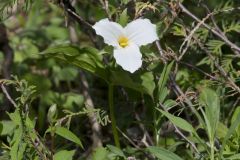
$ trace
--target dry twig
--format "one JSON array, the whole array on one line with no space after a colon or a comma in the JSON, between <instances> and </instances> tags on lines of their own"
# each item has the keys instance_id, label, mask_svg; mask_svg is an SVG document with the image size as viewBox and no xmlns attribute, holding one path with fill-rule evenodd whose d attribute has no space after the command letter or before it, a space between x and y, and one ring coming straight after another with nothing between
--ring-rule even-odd
<instances>
[{"instance_id":1,"label":"dry twig","mask_svg":"<svg viewBox=\"0 0 240 160\"><path fill-rule=\"evenodd\" d=\"M215 66L223 77L227 80L232 88L239 93L240 93L240 89L235 83L233 79L232 81L232 78L228 76L228 75L225 70L221 67L215 59L214 57L204 46L195 36L194 39L202 50L205 52L214 63Z\"/></svg>"},{"instance_id":2,"label":"dry twig","mask_svg":"<svg viewBox=\"0 0 240 160\"><path fill-rule=\"evenodd\" d=\"M201 23L201 25L208 29L214 34L220 38L222 40L232 49L233 49L234 53L238 56L240 56L240 47L239 47L228 39L225 35L225 34L221 32L215 28L213 28L207 24L203 22L197 17L187 9L179 2L179 7L180 7L182 11L195 20L199 23ZM213 16L213 13L212 14Z\"/></svg>"},{"instance_id":3,"label":"dry twig","mask_svg":"<svg viewBox=\"0 0 240 160\"><path fill-rule=\"evenodd\" d=\"M10 101L12 105L16 108L18 107L16 103L14 101L9 94L7 90L3 84L1 84L1 88L6 97L9 101L9 103Z\"/></svg>"},{"instance_id":4,"label":"dry twig","mask_svg":"<svg viewBox=\"0 0 240 160\"><path fill-rule=\"evenodd\" d=\"M92 143L93 141L92 148L93 150L98 147L102 146L102 139L101 141L102 136L101 131L101 127L99 123L98 124L96 116L94 113L90 113L88 116L90 121L92 132ZM83 72L80 72L80 77L83 88L83 95L85 99L86 107L87 109L92 110L94 109L94 104L91 96L89 92L89 86L85 76ZM79 42L75 28L70 23L69 33L70 31L70 38L72 43L77 43ZM91 29L92 28L90 24L86 23L83 23L87 26L86 27L90 25Z\"/></svg>"}]
</instances>

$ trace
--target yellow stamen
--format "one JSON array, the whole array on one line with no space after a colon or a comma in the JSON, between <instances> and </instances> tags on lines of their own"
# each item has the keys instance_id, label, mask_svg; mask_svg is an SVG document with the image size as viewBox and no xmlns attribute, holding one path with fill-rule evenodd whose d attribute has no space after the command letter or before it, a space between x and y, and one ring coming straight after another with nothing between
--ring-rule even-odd
<instances>
[{"instance_id":1,"label":"yellow stamen","mask_svg":"<svg viewBox=\"0 0 240 160\"><path fill-rule=\"evenodd\" d=\"M121 36L120 38L119 36L118 42L120 46L124 48L129 45L129 41L127 37L123 36Z\"/></svg>"}]
</instances>

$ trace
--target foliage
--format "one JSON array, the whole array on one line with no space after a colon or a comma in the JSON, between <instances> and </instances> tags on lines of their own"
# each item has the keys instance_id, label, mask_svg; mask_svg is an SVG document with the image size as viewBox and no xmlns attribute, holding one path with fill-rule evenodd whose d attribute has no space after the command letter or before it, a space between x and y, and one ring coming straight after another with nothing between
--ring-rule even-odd
<instances>
[{"instance_id":1,"label":"foliage","mask_svg":"<svg viewBox=\"0 0 240 160\"><path fill-rule=\"evenodd\" d=\"M161 1L154 0L148 1L118 0L54 0L50 1L34 0L0 0L0 15L1 19L0 34L5 27L8 32L7 37L0 37L0 50L1 76L0 83L2 91L0 95L1 114L0 127L1 142L0 147L0 159L23 160L80 160L84 159L107 160L137 159L142 160L152 159L173 160L192 159L205 160L240 159L240 106L239 101L240 87L239 83L240 27L239 17L240 3L234 0L186 1L165 0ZM156 24L159 41L141 47L143 65L139 70L133 73L125 71L116 64L113 55L113 48L104 44L102 39L97 35L91 26L96 22L106 17L124 26L135 19L142 17L150 19L152 23ZM9 60L8 54L4 49L6 42L14 52L14 58ZM13 61L8 72L14 75L11 79L6 79L5 72L6 65Z\"/></svg>"}]
</instances>

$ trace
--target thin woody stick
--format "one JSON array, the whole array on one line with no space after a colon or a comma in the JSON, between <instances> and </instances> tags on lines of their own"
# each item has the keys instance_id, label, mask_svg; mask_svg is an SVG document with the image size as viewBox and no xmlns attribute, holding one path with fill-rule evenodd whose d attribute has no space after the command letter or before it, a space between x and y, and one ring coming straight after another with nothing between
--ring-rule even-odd
<instances>
[{"instance_id":1,"label":"thin woody stick","mask_svg":"<svg viewBox=\"0 0 240 160\"><path fill-rule=\"evenodd\" d=\"M233 49L235 54L238 56L240 56L240 47L239 47L228 39L225 35L214 28L213 28L207 24L203 22L203 24L201 20L188 10L180 3L179 2L179 6L182 10L182 11L195 20L200 23L201 23L201 25L208 29L214 34L220 38L222 40L230 47L232 48L230 49Z\"/></svg>"}]
</instances>

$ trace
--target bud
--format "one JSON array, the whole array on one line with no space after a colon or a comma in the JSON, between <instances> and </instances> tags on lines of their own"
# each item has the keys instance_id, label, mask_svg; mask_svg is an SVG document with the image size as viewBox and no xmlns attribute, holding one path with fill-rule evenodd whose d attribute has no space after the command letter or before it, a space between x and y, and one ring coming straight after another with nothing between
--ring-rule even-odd
<instances>
[{"instance_id":1,"label":"bud","mask_svg":"<svg viewBox=\"0 0 240 160\"><path fill-rule=\"evenodd\" d=\"M58 105L54 104L49 108L47 116L49 124L50 123L52 123L56 120L57 116L57 106Z\"/></svg>"}]
</instances>

